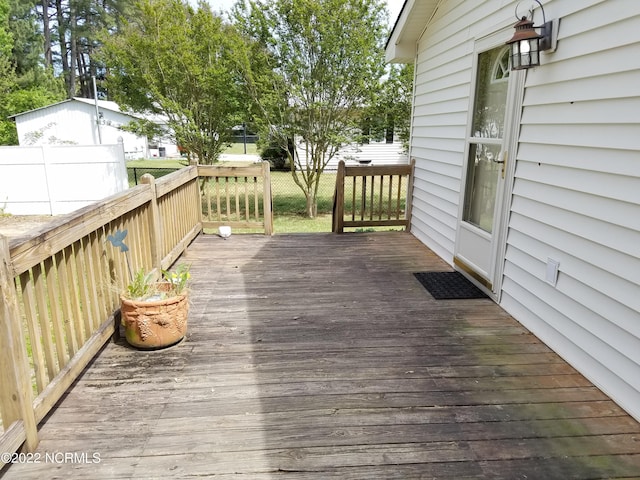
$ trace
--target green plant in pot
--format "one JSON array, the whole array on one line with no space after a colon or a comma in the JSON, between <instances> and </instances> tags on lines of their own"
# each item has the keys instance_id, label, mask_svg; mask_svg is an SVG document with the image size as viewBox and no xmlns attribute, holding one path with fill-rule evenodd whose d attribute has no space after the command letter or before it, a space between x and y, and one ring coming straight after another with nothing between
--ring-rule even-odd
<instances>
[{"instance_id":1,"label":"green plant in pot","mask_svg":"<svg viewBox=\"0 0 640 480\"><path fill-rule=\"evenodd\" d=\"M126 256L130 280L124 292L120 294L121 306L121 322L124 327L126 340L130 345L143 349L155 349L167 347L175 344L184 338L187 330L188 304L188 290L187 285L190 278L189 265L181 264L172 271L162 271L162 278L158 281L152 272L146 272L142 268L134 274L131 270L127 246L122 242L126 236L126 229L107 238L113 245L120 248Z\"/></svg>"}]
</instances>

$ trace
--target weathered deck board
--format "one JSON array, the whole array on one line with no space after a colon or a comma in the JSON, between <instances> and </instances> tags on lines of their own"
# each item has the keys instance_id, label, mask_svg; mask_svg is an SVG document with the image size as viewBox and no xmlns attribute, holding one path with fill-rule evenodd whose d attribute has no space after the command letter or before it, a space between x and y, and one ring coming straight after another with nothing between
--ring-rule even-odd
<instances>
[{"instance_id":1,"label":"weathered deck board","mask_svg":"<svg viewBox=\"0 0 640 480\"><path fill-rule=\"evenodd\" d=\"M70 463L10 466L1 478L204 478L229 479L411 479L415 478L488 479L539 478L549 479L640 478L640 425L490 300L434 301L411 272L450 269L408 233L260 236L199 237L183 259L193 264L192 306L188 340L166 351L138 352L117 341L104 349L41 427L40 452L100 453L100 464Z\"/></svg>"}]
</instances>

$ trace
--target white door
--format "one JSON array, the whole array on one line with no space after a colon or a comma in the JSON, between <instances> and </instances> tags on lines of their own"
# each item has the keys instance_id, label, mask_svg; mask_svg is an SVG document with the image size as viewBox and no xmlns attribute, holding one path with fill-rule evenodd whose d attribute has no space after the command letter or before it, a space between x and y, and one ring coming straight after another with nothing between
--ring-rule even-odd
<instances>
[{"instance_id":1,"label":"white door","mask_svg":"<svg viewBox=\"0 0 640 480\"><path fill-rule=\"evenodd\" d=\"M463 187L458 223L454 262L459 268L494 296L498 294L505 237L504 222L508 206L505 200L505 181L509 176L509 160L515 157L516 137L522 98L523 78L519 72L511 72L509 66L509 49L503 42L487 41L482 43L493 43L493 48L477 49L472 102L465 152L465 164L463 176Z\"/></svg>"}]
</instances>

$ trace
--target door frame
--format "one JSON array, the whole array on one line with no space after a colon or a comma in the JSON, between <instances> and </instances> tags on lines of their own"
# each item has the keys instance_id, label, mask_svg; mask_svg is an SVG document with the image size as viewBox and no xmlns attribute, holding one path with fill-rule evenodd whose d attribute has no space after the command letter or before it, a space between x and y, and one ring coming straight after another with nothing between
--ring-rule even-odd
<instances>
[{"instance_id":1,"label":"door frame","mask_svg":"<svg viewBox=\"0 0 640 480\"><path fill-rule=\"evenodd\" d=\"M478 58L481 53L504 45L512 33L512 28L507 27L475 40L472 56L473 62L470 88L468 116L467 123L459 200L453 263L454 267L486 293L496 302L500 303L508 233L510 211L520 133L520 126L524 97L524 89L526 77L526 70L510 70L503 138L503 149L507 156L503 182L496 199L495 213L498 217L490 234L477 229L480 234L491 235L491 247L490 270L487 278L475 269L459 255L461 231L464 227L463 216L469 157L470 141L473 125L473 112L478 71Z\"/></svg>"}]
</instances>

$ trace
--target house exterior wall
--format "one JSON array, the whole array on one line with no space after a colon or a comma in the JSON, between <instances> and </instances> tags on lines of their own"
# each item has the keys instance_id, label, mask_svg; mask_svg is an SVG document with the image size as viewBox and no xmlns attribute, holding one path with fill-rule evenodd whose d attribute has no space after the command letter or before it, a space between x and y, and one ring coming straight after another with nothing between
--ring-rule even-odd
<instances>
[{"instance_id":1,"label":"house exterior wall","mask_svg":"<svg viewBox=\"0 0 640 480\"><path fill-rule=\"evenodd\" d=\"M567 360L630 413L640 420L640 3L635 0L544 0L546 19L561 18L557 52L542 56L542 66L527 71L514 176L512 182L500 305ZM413 123L410 156L416 159L412 232L447 261L453 261L472 80L475 41L506 27L506 40L512 35L516 2L457 0L442 0L418 42ZM555 287L545 281L547 259L559 260L559 275Z\"/></svg>"},{"instance_id":2,"label":"house exterior wall","mask_svg":"<svg viewBox=\"0 0 640 480\"><path fill-rule=\"evenodd\" d=\"M345 146L328 162L325 171L337 171L339 162L344 160L347 165L357 165L361 160L370 162L370 165L405 165L409 163L407 153L401 142L397 141L392 143L378 142L372 142L368 144L353 144ZM304 146L302 142L298 142L297 147L301 161L305 161L306 159Z\"/></svg>"}]
</instances>

